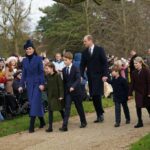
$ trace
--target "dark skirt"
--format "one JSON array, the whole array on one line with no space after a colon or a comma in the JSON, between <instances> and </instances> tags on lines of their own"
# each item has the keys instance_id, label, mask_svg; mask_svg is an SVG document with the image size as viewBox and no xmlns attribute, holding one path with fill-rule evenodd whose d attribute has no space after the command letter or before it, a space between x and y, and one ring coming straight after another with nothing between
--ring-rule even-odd
<instances>
[{"instance_id":1,"label":"dark skirt","mask_svg":"<svg viewBox=\"0 0 150 150\"><path fill-rule=\"evenodd\" d=\"M140 108L145 108L150 107L150 98L148 98L148 95L144 96L141 94L137 92L135 92L135 98L136 106Z\"/></svg>"}]
</instances>

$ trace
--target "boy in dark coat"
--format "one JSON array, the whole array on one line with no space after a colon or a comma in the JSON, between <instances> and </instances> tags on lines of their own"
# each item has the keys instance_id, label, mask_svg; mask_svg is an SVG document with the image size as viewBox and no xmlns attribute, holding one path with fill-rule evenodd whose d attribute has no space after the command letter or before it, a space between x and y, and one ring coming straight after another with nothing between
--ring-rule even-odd
<instances>
[{"instance_id":1,"label":"boy in dark coat","mask_svg":"<svg viewBox=\"0 0 150 150\"><path fill-rule=\"evenodd\" d=\"M129 124L130 122L130 116L129 109L127 104L128 96L128 85L127 80L120 76L119 71L120 70L113 69L112 71L112 75L113 79L110 81L108 82L112 85L113 89L113 98L115 105L115 117L116 122L114 126L117 127L121 126L120 125L121 119L121 105L122 105L124 112L126 120L126 124Z\"/></svg>"},{"instance_id":2,"label":"boy in dark coat","mask_svg":"<svg viewBox=\"0 0 150 150\"><path fill-rule=\"evenodd\" d=\"M68 129L68 122L70 114L71 106L72 101L74 101L75 106L80 117L81 125L80 127L82 128L86 127L87 124L83 107L82 102L81 82L81 77L79 69L76 68L72 63L73 57L72 53L68 52L67 51L64 55L64 62L66 66L63 70L64 89L65 93L65 114L63 122L62 128L60 128L60 131L67 131Z\"/></svg>"}]
</instances>

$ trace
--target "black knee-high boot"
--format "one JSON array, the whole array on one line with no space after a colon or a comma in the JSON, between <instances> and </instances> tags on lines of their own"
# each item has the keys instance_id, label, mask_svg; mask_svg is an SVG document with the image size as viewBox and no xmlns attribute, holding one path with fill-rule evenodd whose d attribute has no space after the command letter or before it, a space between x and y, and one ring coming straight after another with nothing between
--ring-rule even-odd
<instances>
[{"instance_id":1,"label":"black knee-high boot","mask_svg":"<svg viewBox=\"0 0 150 150\"><path fill-rule=\"evenodd\" d=\"M30 118L30 122L29 133L33 133L34 132L34 128L35 120L36 117L32 116Z\"/></svg>"},{"instance_id":2,"label":"black knee-high boot","mask_svg":"<svg viewBox=\"0 0 150 150\"><path fill-rule=\"evenodd\" d=\"M63 120L64 118L64 114L65 116L64 111L65 110L61 110L60 113Z\"/></svg>"},{"instance_id":3,"label":"black knee-high boot","mask_svg":"<svg viewBox=\"0 0 150 150\"><path fill-rule=\"evenodd\" d=\"M44 118L45 117L38 117L40 121L40 125L39 128L43 128L46 124Z\"/></svg>"},{"instance_id":4,"label":"black knee-high boot","mask_svg":"<svg viewBox=\"0 0 150 150\"><path fill-rule=\"evenodd\" d=\"M138 118L138 121L137 125L136 125L133 127L138 128L143 127L142 114L142 108L140 108L136 107L137 114Z\"/></svg>"},{"instance_id":5,"label":"black knee-high boot","mask_svg":"<svg viewBox=\"0 0 150 150\"><path fill-rule=\"evenodd\" d=\"M53 125L52 127L53 121L53 111L49 111L49 126L47 130L45 131L48 132L52 132L53 130Z\"/></svg>"},{"instance_id":6,"label":"black knee-high boot","mask_svg":"<svg viewBox=\"0 0 150 150\"><path fill-rule=\"evenodd\" d=\"M150 116L150 106L146 108L149 114L149 118Z\"/></svg>"}]
</instances>

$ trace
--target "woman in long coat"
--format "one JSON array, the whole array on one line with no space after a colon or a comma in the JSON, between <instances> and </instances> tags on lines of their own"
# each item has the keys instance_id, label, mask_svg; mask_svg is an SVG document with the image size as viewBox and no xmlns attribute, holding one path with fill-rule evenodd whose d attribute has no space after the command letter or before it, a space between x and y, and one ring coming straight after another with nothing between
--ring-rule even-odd
<instances>
[{"instance_id":1,"label":"woman in long coat","mask_svg":"<svg viewBox=\"0 0 150 150\"><path fill-rule=\"evenodd\" d=\"M142 114L142 108L146 108L150 116L150 72L149 68L145 65L143 59L140 57L136 57L134 61L134 65L136 69L132 74L132 79L131 86L129 92L129 99L132 94L133 90L135 91L135 95L136 109L138 118L138 122L136 126L135 124L135 128L143 127Z\"/></svg>"},{"instance_id":2,"label":"woman in long coat","mask_svg":"<svg viewBox=\"0 0 150 150\"><path fill-rule=\"evenodd\" d=\"M26 85L28 97L30 108L30 115L29 113L30 118L30 122L29 133L30 133L34 132L34 128L35 118L38 117L39 117L40 121L40 128L42 128L45 126L44 115L44 110L42 102L42 95L41 93L44 89L44 70L42 60L42 58L38 56L36 52L33 44L32 41L28 40L24 46L24 48L26 51L26 57L23 61L23 69L21 82L21 86L18 91L22 91L24 85L25 87Z\"/></svg>"}]
</instances>

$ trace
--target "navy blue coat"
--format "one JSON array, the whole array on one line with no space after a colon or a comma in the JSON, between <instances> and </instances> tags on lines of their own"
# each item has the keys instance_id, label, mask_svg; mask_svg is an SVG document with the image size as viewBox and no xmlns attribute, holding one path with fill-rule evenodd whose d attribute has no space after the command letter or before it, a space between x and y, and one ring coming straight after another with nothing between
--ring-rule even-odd
<instances>
[{"instance_id":1,"label":"navy blue coat","mask_svg":"<svg viewBox=\"0 0 150 150\"><path fill-rule=\"evenodd\" d=\"M111 81L108 82L112 85L113 89L113 97L114 101L120 103L127 102L128 98L128 92L129 88L128 87L128 83L126 79L120 76L120 78L119 76L116 80L114 77Z\"/></svg>"},{"instance_id":2,"label":"navy blue coat","mask_svg":"<svg viewBox=\"0 0 150 150\"><path fill-rule=\"evenodd\" d=\"M67 75L66 70L66 66L63 70L63 77L64 87L65 95L67 94L71 94L73 96L82 95L81 86L81 79L80 70L76 67L73 65L72 65L69 76ZM71 92L69 91L72 86L74 89L75 90Z\"/></svg>"},{"instance_id":3,"label":"navy blue coat","mask_svg":"<svg viewBox=\"0 0 150 150\"><path fill-rule=\"evenodd\" d=\"M102 77L108 75L108 67L107 58L103 48L96 46L94 46L94 48L92 56L90 55L89 50L90 49L85 49L87 50L83 51L82 55L80 68L81 70L81 76L84 77L84 72L87 67L87 74L89 86L90 94L92 96L98 95L102 95L103 93L103 86Z\"/></svg>"},{"instance_id":4,"label":"navy blue coat","mask_svg":"<svg viewBox=\"0 0 150 150\"><path fill-rule=\"evenodd\" d=\"M42 117L44 115L44 111L42 101L42 96L41 92L39 88L39 85L44 85L44 71L43 67L42 58L38 56L34 55L30 62L28 58L25 58L23 61L23 69L21 82L21 86L23 87L25 83L27 90L27 91L30 107L30 116L37 116Z\"/></svg>"}]
</instances>

